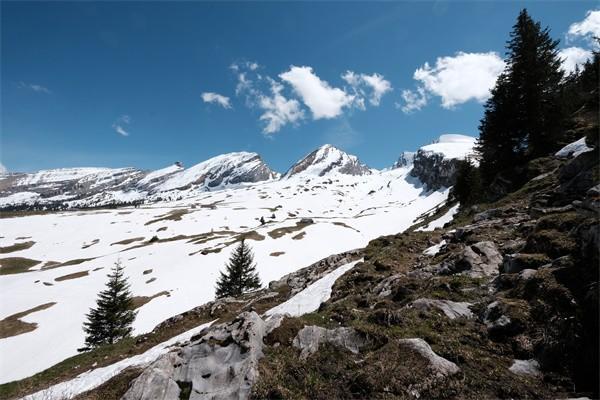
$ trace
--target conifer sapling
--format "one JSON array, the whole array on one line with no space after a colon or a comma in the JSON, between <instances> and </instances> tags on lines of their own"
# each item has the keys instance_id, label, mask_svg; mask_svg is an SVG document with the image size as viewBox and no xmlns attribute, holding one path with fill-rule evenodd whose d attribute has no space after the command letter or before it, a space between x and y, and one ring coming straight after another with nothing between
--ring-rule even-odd
<instances>
[{"instance_id":1,"label":"conifer sapling","mask_svg":"<svg viewBox=\"0 0 600 400\"><path fill-rule=\"evenodd\" d=\"M132 331L132 324L136 317L136 313L133 309L133 304L132 295L129 289L130 286L124 274L123 267L120 262L116 262L108 277L109 279L106 285L106 289L100 292L98 296L96 308L92 308L86 316L87 320L84 324L84 330L86 334L85 347L79 350L87 350L108 344L114 343L130 335Z\"/></svg>"},{"instance_id":2,"label":"conifer sapling","mask_svg":"<svg viewBox=\"0 0 600 400\"><path fill-rule=\"evenodd\" d=\"M221 272L221 275L217 283L216 294L216 298L231 297L237 296L254 289L260 288L261 284L253 259L253 255L251 249L242 238L240 243L232 253L226 267L225 273Z\"/></svg>"}]
</instances>

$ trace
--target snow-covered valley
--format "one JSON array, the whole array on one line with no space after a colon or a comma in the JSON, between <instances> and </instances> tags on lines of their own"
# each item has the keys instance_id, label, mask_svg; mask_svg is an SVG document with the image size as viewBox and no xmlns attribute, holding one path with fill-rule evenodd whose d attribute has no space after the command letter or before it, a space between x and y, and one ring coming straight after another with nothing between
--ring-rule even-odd
<instances>
[{"instance_id":1,"label":"snow-covered valley","mask_svg":"<svg viewBox=\"0 0 600 400\"><path fill-rule=\"evenodd\" d=\"M0 320L10 317L30 325L33 329L0 339L0 383L25 378L77 353L84 340L82 324L90 307L94 306L97 294L104 286L108 270L116 262L123 263L134 295L143 303L134 324L134 335L148 332L165 319L213 299L216 280L235 243L244 236L253 249L261 281L265 284L330 255L363 246L378 236L400 232L413 225L418 218L445 203L450 189L426 187L419 177L412 176L413 164L406 163L398 168L381 171L369 169L354 158L330 146L324 146L297 163L282 178L250 153L235 153L243 162L230 162L232 158L213 159L188 169L173 167L149 173L123 169L128 176L110 187L104 185L89 198L84 195L87 189L97 186L97 181L83 184L81 174L68 190L55 186L53 196L74 196L69 208L82 206L91 199L114 198L117 192L125 198L144 200L135 205L109 209L88 209L20 214L7 213L1 220L0 241ZM45 172L46 177L16 176L0 179L0 205L26 204L31 198L42 199L40 185L50 187L56 174ZM426 146L420 155L436 154L443 159L463 158L472 150L472 138L450 136L438 143ZM19 185L28 187L29 192L14 190ZM452 217L451 209L440 223ZM440 225L431 222L428 230Z\"/></svg>"}]
</instances>

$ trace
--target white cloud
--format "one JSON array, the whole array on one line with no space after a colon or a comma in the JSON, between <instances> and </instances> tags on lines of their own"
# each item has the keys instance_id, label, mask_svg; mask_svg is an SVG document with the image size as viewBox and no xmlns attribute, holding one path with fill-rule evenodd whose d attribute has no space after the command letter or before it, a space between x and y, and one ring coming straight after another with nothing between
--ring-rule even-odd
<instances>
[{"instance_id":1,"label":"white cloud","mask_svg":"<svg viewBox=\"0 0 600 400\"><path fill-rule=\"evenodd\" d=\"M348 94L341 89L330 86L328 82L321 80L318 76L314 74L312 68L307 66L298 67L296 66L291 66L289 71L280 74L279 77L284 81L291 85L294 90L308 108L310 109L315 120L325 118L334 118L342 114L342 109L353 102L354 96Z\"/></svg>"},{"instance_id":2,"label":"white cloud","mask_svg":"<svg viewBox=\"0 0 600 400\"><path fill-rule=\"evenodd\" d=\"M263 129L263 133L268 134L272 134L278 131L285 125L289 123L296 124L304 117L304 113L299 102L294 99L286 99L281 93L283 89L282 85L271 79L270 78L272 96L258 95L258 107L266 111L260 116L260 120L267 122Z\"/></svg>"},{"instance_id":3,"label":"white cloud","mask_svg":"<svg viewBox=\"0 0 600 400\"><path fill-rule=\"evenodd\" d=\"M221 106L226 109L230 109L231 107L230 102L230 98L213 92L205 92L201 94L203 101L207 103L215 103Z\"/></svg>"},{"instance_id":4,"label":"white cloud","mask_svg":"<svg viewBox=\"0 0 600 400\"><path fill-rule=\"evenodd\" d=\"M129 132L124 128L132 122L130 116L126 115L122 115L113 123L112 127L115 131L121 135L126 137L129 136Z\"/></svg>"},{"instance_id":5,"label":"white cloud","mask_svg":"<svg viewBox=\"0 0 600 400\"><path fill-rule=\"evenodd\" d=\"M494 87L497 77L503 70L505 65L503 60L496 52L480 53L472 53L458 52L455 56L439 57L433 67L426 63L415 71L413 78L420 83L416 92L412 91L403 91L403 97L407 103L405 107L408 112L417 110L426 104L423 95L440 97L442 107L449 109L471 100L483 102L490 97L490 90Z\"/></svg>"},{"instance_id":6,"label":"white cloud","mask_svg":"<svg viewBox=\"0 0 600 400\"><path fill-rule=\"evenodd\" d=\"M591 40L595 37L600 37L600 10L591 10L586 13L586 16L583 21L571 24L568 30L567 35L567 39L570 40L575 39L581 37Z\"/></svg>"},{"instance_id":7,"label":"white cloud","mask_svg":"<svg viewBox=\"0 0 600 400\"><path fill-rule=\"evenodd\" d=\"M51 91L47 88L41 85L31 83L27 83L22 81L19 81L17 85L19 88L31 90L35 92L49 94L51 94Z\"/></svg>"},{"instance_id":8,"label":"white cloud","mask_svg":"<svg viewBox=\"0 0 600 400\"><path fill-rule=\"evenodd\" d=\"M8 172L7 168L1 163L0 164L0 174L4 174Z\"/></svg>"},{"instance_id":9,"label":"white cloud","mask_svg":"<svg viewBox=\"0 0 600 400\"><path fill-rule=\"evenodd\" d=\"M568 74L574 72L577 66L581 66L588 60L592 57L592 51L578 47L568 47L570 48L561 49L558 54L560 59L562 59L562 69Z\"/></svg>"},{"instance_id":10,"label":"white cloud","mask_svg":"<svg viewBox=\"0 0 600 400\"><path fill-rule=\"evenodd\" d=\"M408 114L422 109L426 105L428 101L428 97L426 92L423 87L418 87L415 91L409 90L403 90L401 95L404 101L404 105L396 103L396 108L400 108L403 112Z\"/></svg>"},{"instance_id":11,"label":"white cloud","mask_svg":"<svg viewBox=\"0 0 600 400\"><path fill-rule=\"evenodd\" d=\"M392 90L391 83L385 79L382 75L375 73L371 75L363 74L358 74L352 71L347 71L342 75L342 79L346 81L353 89L355 97L354 101L358 108L365 110L364 97L368 96L370 103L374 106L379 106L382 96ZM369 91L370 91L370 95L365 92Z\"/></svg>"}]
</instances>

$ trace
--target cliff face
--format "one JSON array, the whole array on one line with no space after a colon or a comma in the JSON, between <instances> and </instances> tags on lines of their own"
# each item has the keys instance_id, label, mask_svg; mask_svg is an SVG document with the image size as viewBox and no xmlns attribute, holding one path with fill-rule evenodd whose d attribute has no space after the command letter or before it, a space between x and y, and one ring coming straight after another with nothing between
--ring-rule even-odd
<instances>
[{"instance_id":1,"label":"cliff face","mask_svg":"<svg viewBox=\"0 0 600 400\"><path fill-rule=\"evenodd\" d=\"M456 180L456 175L459 159L447 159L442 154L423 151L423 149L416 152L413 161L413 168L411 172L412 176L416 177L425 184L428 190L437 190L443 187L448 187L453 186Z\"/></svg>"}]
</instances>

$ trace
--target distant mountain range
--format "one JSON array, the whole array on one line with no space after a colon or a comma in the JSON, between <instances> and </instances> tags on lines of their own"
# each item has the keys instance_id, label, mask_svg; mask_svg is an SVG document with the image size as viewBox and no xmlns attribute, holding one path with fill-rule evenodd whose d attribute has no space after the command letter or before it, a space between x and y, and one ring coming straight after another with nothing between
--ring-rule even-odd
<instances>
[{"instance_id":1,"label":"distant mountain range","mask_svg":"<svg viewBox=\"0 0 600 400\"><path fill-rule=\"evenodd\" d=\"M358 176L376 174L380 172L365 165L357 158L327 143L310 153L290 167L283 175L271 169L257 153L241 152L223 154L187 168L178 163L156 171L145 171L134 168L71 168L44 170L33 173L9 173L0 175L0 209L7 210L36 209L60 209L126 205L185 197L194 193L281 179L301 179L307 176L331 176L336 174ZM433 189L452 184L448 180L440 179L432 169L440 168L441 164L465 157L472 152L475 139L465 135L443 135L435 142L423 147L416 152L403 152L392 168L409 168L417 161L413 175ZM453 170L446 165L443 169Z\"/></svg>"}]
</instances>

